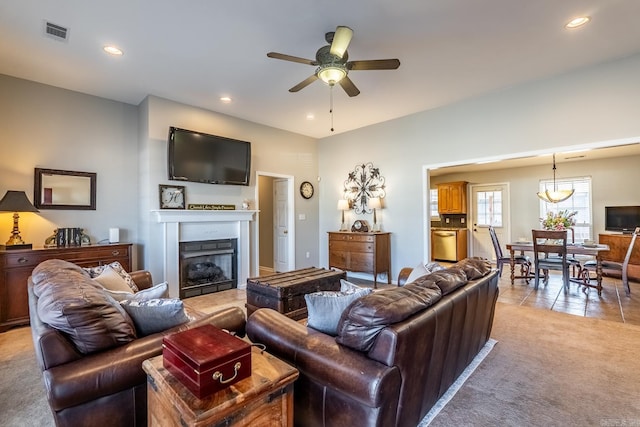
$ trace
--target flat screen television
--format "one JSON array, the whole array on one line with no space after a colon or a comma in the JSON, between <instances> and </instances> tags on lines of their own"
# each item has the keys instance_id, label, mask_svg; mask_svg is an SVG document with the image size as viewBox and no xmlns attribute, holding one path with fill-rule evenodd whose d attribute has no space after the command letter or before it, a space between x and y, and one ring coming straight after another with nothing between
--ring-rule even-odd
<instances>
[{"instance_id":1,"label":"flat screen television","mask_svg":"<svg viewBox=\"0 0 640 427\"><path fill-rule=\"evenodd\" d=\"M605 206L605 229L608 231L617 231L625 233L632 233L636 227L640 226L640 206Z\"/></svg>"},{"instance_id":2,"label":"flat screen television","mask_svg":"<svg viewBox=\"0 0 640 427\"><path fill-rule=\"evenodd\" d=\"M238 185L249 185L251 158L251 146L249 142L182 129L170 126L168 140L168 165L169 179L174 180L215 184Z\"/></svg>"}]
</instances>

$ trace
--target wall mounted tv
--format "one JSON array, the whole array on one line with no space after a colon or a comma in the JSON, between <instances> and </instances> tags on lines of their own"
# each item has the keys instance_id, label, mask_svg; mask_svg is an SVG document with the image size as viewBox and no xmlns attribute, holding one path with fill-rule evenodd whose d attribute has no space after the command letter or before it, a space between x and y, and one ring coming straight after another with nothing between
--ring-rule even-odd
<instances>
[{"instance_id":1,"label":"wall mounted tv","mask_svg":"<svg viewBox=\"0 0 640 427\"><path fill-rule=\"evenodd\" d=\"M640 226L640 206L605 206L605 229L608 231L616 231L626 233L632 233L636 227Z\"/></svg>"},{"instance_id":2,"label":"wall mounted tv","mask_svg":"<svg viewBox=\"0 0 640 427\"><path fill-rule=\"evenodd\" d=\"M248 142L182 129L170 126L168 140L168 162L169 180L175 180L215 184L238 185L249 185L251 158L251 144Z\"/></svg>"}]
</instances>

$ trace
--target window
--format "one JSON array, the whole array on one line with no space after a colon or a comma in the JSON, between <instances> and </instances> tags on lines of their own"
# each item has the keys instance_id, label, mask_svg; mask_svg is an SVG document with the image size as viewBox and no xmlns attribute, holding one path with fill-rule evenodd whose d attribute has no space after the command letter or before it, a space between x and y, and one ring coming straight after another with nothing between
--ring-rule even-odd
<instances>
[{"instance_id":1,"label":"window","mask_svg":"<svg viewBox=\"0 0 640 427\"><path fill-rule=\"evenodd\" d=\"M430 189L429 192L430 197L429 201L430 205L430 215L432 220L436 220L439 221L440 219L438 209L438 190L436 189Z\"/></svg>"},{"instance_id":2,"label":"window","mask_svg":"<svg viewBox=\"0 0 640 427\"><path fill-rule=\"evenodd\" d=\"M502 199L502 191L498 190L499 191L476 191L476 197L477 201L476 208L477 215L476 222L477 226L486 226L503 227Z\"/></svg>"},{"instance_id":3,"label":"window","mask_svg":"<svg viewBox=\"0 0 640 427\"><path fill-rule=\"evenodd\" d=\"M574 227L574 238L575 242L581 242L585 239L592 239L592 219L591 196L591 177L582 177L578 178L566 179L560 180L556 179L557 190L574 189L574 194L568 199L559 203L550 203L540 200L540 218L545 217L548 211L555 212L562 210L577 211L576 217L576 224ZM553 180L540 180L539 191L554 190L553 185ZM568 235L570 240L572 235Z\"/></svg>"}]
</instances>

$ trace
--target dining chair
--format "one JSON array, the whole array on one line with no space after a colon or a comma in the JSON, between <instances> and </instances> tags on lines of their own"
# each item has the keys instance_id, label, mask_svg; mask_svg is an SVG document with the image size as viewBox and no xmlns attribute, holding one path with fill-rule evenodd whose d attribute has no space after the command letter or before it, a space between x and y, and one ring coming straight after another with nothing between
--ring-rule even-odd
<instances>
[{"instance_id":1,"label":"dining chair","mask_svg":"<svg viewBox=\"0 0 640 427\"><path fill-rule=\"evenodd\" d=\"M630 297L630 288L628 278L628 266L634 247L636 239L640 233L640 227L636 227L632 235L631 240L624 259L622 263L618 262L605 260L601 261L602 269L605 272L621 272L622 282L625 289L626 296ZM596 279L590 275L593 271L595 274L597 264L595 260L586 262L582 267L581 274L584 287L590 287L590 281Z\"/></svg>"},{"instance_id":2,"label":"dining chair","mask_svg":"<svg viewBox=\"0 0 640 427\"><path fill-rule=\"evenodd\" d=\"M569 264L567 260L567 230L532 230L532 234L534 254L534 287L537 291L539 284L540 271L543 271L545 285L548 281L549 275L548 270L557 270L562 271L563 286L566 294L569 290Z\"/></svg>"},{"instance_id":3,"label":"dining chair","mask_svg":"<svg viewBox=\"0 0 640 427\"><path fill-rule=\"evenodd\" d=\"M496 264L499 271L499 276L501 277L504 263L510 265L510 256L504 256L501 245L498 240L497 235L493 226L489 226L489 232L495 253L496 259ZM521 276L514 276L514 278L523 278L528 284L531 277L531 262L530 257L523 255L515 255L514 258L515 264L520 265Z\"/></svg>"}]
</instances>

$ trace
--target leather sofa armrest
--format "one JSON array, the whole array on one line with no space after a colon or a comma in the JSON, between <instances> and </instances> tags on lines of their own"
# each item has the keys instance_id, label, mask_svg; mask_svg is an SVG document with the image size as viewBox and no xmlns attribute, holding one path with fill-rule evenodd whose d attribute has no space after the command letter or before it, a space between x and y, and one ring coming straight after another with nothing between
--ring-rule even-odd
<instances>
[{"instance_id":1,"label":"leather sofa armrest","mask_svg":"<svg viewBox=\"0 0 640 427\"><path fill-rule=\"evenodd\" d=\"M153 286L152 276L150 272L145 270L138 270L129 273L129 274L135 283L139 290L147 289Z\"/></svg>"},{"instance_id":2,"label":"leather sofa armrest","mask_svg":"<svg viewBox=\"0 0 640 427\"><path fill-rule=\"evenodd\" d=\"M413 270L414 269L410 267L406 267L401 269L400 273L399 273L397 282L398 286L403 286L406 282L409 276Z\"/></svg>"},{"instance_id":3,"label":"leather sofa armrest","mask_svg":"<svg viewBox=\"0 0 640 427\"><path fill-rule=\"evenodd\" d=\"M239 307L232 307L207 315L201 319L158 333L137 339L125 345L98 353L88 355L76 361L54 367L44 372L44 380L52 409L59 410L69 407L74 406L131 388L146 382L146 375L142 368L142 361L162 354L162 340L165 335L176 332L185 330L210 323L219 328L244 334L245 324L244 312Z\"/></svg>"},{"instance_id":4,"label":"leather sofa armrest","mask_svg":"<svg viewBox=\"0 0 640 427\"><path fill-rule=\"evenodd\" d=\"M363 353L352 350L336 343L335 338L307 327L271 309L259 309L252 314L247 322L247 336L255 343L263 343L266 347L266 351L291 363L304 375L343 394L360 403L373 408L381 406L385 402L398 399L401 384L400 371L395 367L390 367L370 359Z\"/></svg>"}]
</instances>

